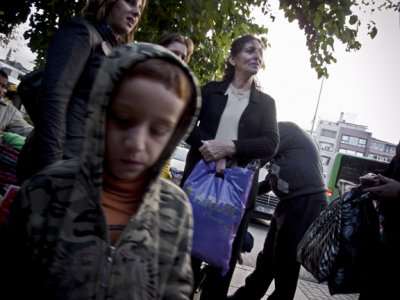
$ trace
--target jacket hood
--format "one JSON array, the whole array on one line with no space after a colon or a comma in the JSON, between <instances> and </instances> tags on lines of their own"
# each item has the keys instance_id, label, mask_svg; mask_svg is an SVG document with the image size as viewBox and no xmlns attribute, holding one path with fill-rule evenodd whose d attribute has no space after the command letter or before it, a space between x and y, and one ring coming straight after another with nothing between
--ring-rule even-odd
<instances>
[{"instance_id":1,"label":"jacket hood","mask_svg":"<svg viewBox=\"0 0 400 300\"><path fill-rule=\"evenodd\" d=\"M86 137L83 145L80 164L80 171L78 176L83 176L83 181L88 183L91 182L90 187L95 187L102 184L103 162L105 153L106 112L108 106L118 84L127 71L136 64L150 58L156 58L165 60L180 67L188 77L192 85L195 92L188 104L166 148L154 166L152 174L153 179L158 176L163 166L181 140L185 139L192 129L195 124L200 108L200 89L197 79L189 67L171 52L158 45L146 43L131 43L116 47L104 61L99 70L95 79L89 100L88 107L88 113L86 123Z\"/></svg>"}]
</instances>

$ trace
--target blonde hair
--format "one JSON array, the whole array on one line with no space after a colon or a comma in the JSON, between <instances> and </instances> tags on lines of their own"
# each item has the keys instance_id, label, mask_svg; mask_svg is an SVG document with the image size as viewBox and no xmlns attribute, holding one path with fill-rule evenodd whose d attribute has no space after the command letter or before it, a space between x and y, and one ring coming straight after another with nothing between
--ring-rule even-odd
<instances>
[{"instance_id":1,"label":"blonde hair","mask_svg":"<svg viewBox=\"0 0 400 300\"><path fill-rule=\"evenodd\" d=\"M106 17L107 13L111 10L113 6L118 0L90 0L85 7L81 10L81 16L91 21L98 22L102 21ZM134 41L134 35L138 28L140 20L147 2L146 0L142 0L141 13L139 17L139 20L133 29L127 34L118 38L118 42L122 44L128 43Z\"/></svg>"}]
</instances>

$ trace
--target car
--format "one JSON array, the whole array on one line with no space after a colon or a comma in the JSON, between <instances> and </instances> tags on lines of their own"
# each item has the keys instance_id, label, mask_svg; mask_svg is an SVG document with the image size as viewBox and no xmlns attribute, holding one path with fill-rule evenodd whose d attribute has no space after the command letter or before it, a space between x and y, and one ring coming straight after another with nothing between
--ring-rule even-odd
<instances>
[{"instance_id":1,"label":"car","mask_svg":"<svg viewBox=\"0 0 400 300\"><path fill-rule=\"evenodd\" d=\"M271 220L272 216L279 201L279 199L271 190L270 192L258 195L257 194L255 206L252 216L252 217L258 219ZM264 167L259 169L259 173L258 182L264 181L268 172L266 168Z\"/></svg>"},{"instance_id":2,"label":"car","mask_svg":"<svg viewBox=\"0 0 400 300\"><path fill-rule=\"evenodd\" d=\"M186 159L189 149L184 147L180 145L176 147L172 155L172 158L170 166L170 171L172 175L172 176L171 180L176 183L179 184L182 177L183 173L185 167Z\"/></svg>"}]
</instances>

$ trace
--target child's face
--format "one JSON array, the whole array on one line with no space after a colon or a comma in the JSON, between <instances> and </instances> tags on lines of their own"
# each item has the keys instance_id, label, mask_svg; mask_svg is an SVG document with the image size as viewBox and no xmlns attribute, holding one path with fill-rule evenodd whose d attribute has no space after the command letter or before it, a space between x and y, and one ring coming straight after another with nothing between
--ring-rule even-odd
<instances>
[{"instance_id":1,"label":"child's face","mask_svg":"<svg viewBox=\"0 0 400 300\"><path fill-rule=\"evenodd\" d=\"M186 103L171 91L165 88L163 84L142 78L127 78L122 81L112 102L107 119L106 138L106 162L108 166L108 170L117 178L124 180L131 180L145 174L148 169L153 166L169 141L180 118Z\"/></svg>"}]
</instances>

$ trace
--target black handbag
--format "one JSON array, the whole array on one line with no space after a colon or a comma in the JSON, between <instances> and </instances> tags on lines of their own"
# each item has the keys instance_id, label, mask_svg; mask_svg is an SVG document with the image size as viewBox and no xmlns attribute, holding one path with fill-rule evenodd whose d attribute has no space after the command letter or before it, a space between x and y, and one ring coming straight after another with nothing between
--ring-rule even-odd
<instances>
[{"instance_id":1,"label":"black handbag","mask_svg":"<svg viewBox=\"0 0 400 300\"><path fill-rule=\"evenodd\" d=\"M364 186L354 186L343 185L340 197L333 200L328 207L311 225L300 242L297 249L297 259L319 282L328 281L329 290L331 295L339 293L359 293L370 261L373 257L374 250L379 242L379 219L370 194L363 192Z\"/></svg>"},{"instance_id":2,"label":"black handbag","mask_svg":"<svg viewBox=\"0 0 400 300\"><path fill-rule=\"evenodd\" d=\"M320 282L326 281L328 277L333 264L339 251L340 228L341 212L341 206L342 202L340 196L331 201L328 206L314 221L304 235L297 248L297 261L302 264L304 268L308 271Z\"/></svg>"},{"instance_id":3,"label":"black handbag","mask_svg":"<svg viewBox=\"0 0 400 300\"><path fill-rule=\"evenodd\" d=\"M363 193L365 186L358 186L353 188L342 197L341 213L339 251L331 270L328 279L328 286L331 295L342 293L359 293L366 274L370 266L376 252L380 237L379 218L370 193Z\"/></svg>"}]
</instances>

